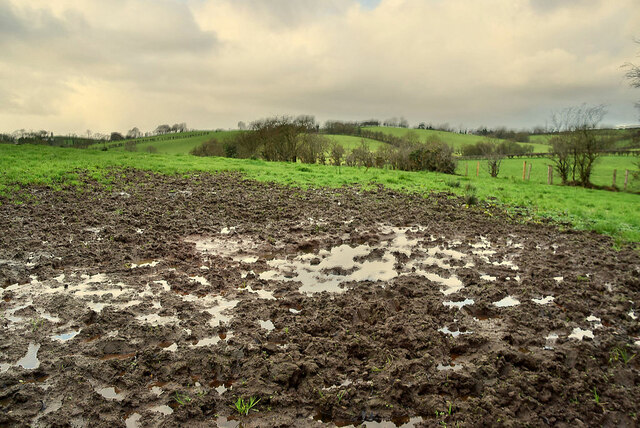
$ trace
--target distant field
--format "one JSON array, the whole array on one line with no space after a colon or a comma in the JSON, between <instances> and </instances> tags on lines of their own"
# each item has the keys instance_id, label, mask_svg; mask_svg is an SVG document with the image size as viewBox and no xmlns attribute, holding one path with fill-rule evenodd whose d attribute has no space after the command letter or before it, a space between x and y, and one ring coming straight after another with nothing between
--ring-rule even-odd
<instances>
[{"instance_id":1,"label":"distant field","mask_svg":"<svg viewBox=\"0 0 640 428\"><path fill-rule=\"evenodd\" d=\"M640 158L632 156L603 156L596 161L592 176L592 183L599 186L612 186L612 180L613 170L617 169L617 178L616 183L619 188L623 188L625 168L631 171L636 171L638 167L634 164ZM532 165L530 181L534 183L547 184L547 177L548 165L554 165L553 161L548 158L525 158L521 159L504 159L501 164L499 177L517 180L522 180L523 161ZM465 170L465 166L468 165L469 176L475 178L477 162L480 162L480 170L479 177L483 177L490 178L486 168L486 161L480 160L479 161L473 160L468 161L460 160L456 172L464 176ZM640 192L640 180L632 180L630 174L628 190L636 192ZM554 169L554 184L560 184L560 178Z\"/></svg>"},{"instance_id":2,"label":"distant field","mask_svg":"<svg viewBox=\"0 0 640 428\"><path fill-rule=\"evenodd\" d=\"M328 186L333 187L356 184L366 186L381 184L393 189L427 195L433 191L451 191L461 196L469 193L467 185L472 186L479 199L493 198L508 210L517 207L525 207L530 210L532 218L550 217L554 219L569 222L576 228L598 231L612 236L621 241L640 242L640 194L604 191L544 184L547 159L534 159L531 182L521 182L522 160L505 161L501 176L495 179L489 177L484 173L477 179L471 172L475 162L470 162L470 173L468 177L426 172L407 172L382 169L339 167L220 158L203 158L192 156L176 156L135 152L87 150L26 145L20 146L0 144L0 195L15 197L20 194L21 185L35 184L59 187L65 185L81 185L77 175L78 170L88 170L91 176L107 185L105 169L111 167L130 167L170 174L188 174L199 171L238 171L253 179L304 187ZM594 173L594 181L606 184L609 173L607 165L623 168L634 159L614 157L603 160ZM464 162L460 162L459 171L464 168Z\"/></svg>"},{"instance_id":3,"label":"distant field","mask_svg":"<svg viewBox=\"0 0 640 428\"><path fill-rule=\"evenodd\" d=\"M458 150L467 145L471 145L483 140L482 136L467 134L460 134L452 132L428 130L389 127L365 127L365 129L377 132L381 132L401 137L410 132L415 132L419 137L422 142L430 136L436 135L438 137L443 141L450 145L456 150ZM524 145L533 146L533 151L537 153L544 153L548 152L548 145L538 143L537 141L533 143L520 143Z\"/></svg>"},{"instance_id":4,"label":"distant field","mask_svg":"<svg viewBox=\"0 0 640 428\"><path fill-rule=\"evenodd\" d=\"M377 150L380 146L386 146L389 144L379 141L355 136L335 135L326 135L326 137L338 143L344 147L348 151L358 147L363 139L368 145L370 150L373 151Z\"/></svg>"},{"instance_id":5,"label":"distant field","mask_svg":"<svg viewBox=\"0 0 640 428\"><path fill-rule=\"evenodd\" d=\"M145 137L134 140L136 143L136 151L146 151L149 146L155 147L158 153L178 155L179 154L187 154L195 147L210 139L215 138L220 140L224 140L233 136L242 131L233 130L235 131L197 131L182 133L167 134L150 137ZM130 139L125 141L111 142L106 143L107 148L116 151L126 151L123 144ZM97 144L90 148L100 149L106 144Z\"/></svg>"}]
</instances>

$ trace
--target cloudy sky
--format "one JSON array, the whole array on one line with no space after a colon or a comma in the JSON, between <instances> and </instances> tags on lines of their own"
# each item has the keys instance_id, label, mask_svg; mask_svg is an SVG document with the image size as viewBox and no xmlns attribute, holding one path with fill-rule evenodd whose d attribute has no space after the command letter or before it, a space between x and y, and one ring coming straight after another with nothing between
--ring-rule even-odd
<instances>
[{"instance_id":1,"label":"cloudy sky","mask_svg":"<svg viewBox=\"0 0 640 428\"><path fill-rule=\"evenodd\" d=\"M640 2L635 0L0 0L0 133L21 129L46 129L57 133L126 131L135 126L148 131L163 123L187 122L189 128L234 128L237 123L274 115L313 114L318 120L405 117L413 125L422 121L468 127L505 125L512 127L543 125L552 111L583 103L608 105L607 124L639 123L640 112L633 107L640 98L640 90L630 88L621 66L627 62L639 63Z\"/></svg>"}]
</instances>

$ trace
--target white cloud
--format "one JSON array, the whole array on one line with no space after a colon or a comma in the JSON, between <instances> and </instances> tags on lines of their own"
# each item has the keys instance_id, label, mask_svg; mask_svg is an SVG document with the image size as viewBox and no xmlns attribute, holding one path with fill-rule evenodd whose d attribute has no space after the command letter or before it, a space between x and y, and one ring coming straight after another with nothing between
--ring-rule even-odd
<instances>
[{"instance_id":1,"label":"white cloud","mask_svg":"<svg viewBox=\"0 0 640 428\"><path fill-rule=\"evenodd\" d=\"M550 2L546 0L383 0L374 9L354 0L114 0L107 2L96 0L18 1L0 0L0 130L9 131L18 128L44 128L59 132L80 131L86 128L103 131L154 128L158 123L185 121L198 128L231 127L237 123L275 114L313 113L320 119L404 116L414 123L420 121L519 126L542 123L551 109L588 102L610 103L608 122L630 122L637 116L632 104L639 96L625 83L620 65L634 58L638 47L632 41L640 21L640 7L635 0Z\"/></svg>"}]
</instances>

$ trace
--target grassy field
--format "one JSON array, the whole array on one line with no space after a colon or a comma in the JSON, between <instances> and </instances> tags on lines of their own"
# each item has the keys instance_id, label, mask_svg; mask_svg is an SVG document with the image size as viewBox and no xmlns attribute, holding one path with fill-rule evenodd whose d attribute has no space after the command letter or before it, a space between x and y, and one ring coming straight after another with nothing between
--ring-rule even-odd
<instances>
[{"instance_id":1,"label":"grassy field","mask_svg":"<svg viewBox=\"0 0 640 428\"><path fill-rule=\"evenodd\" d=\"M375 140L355 136L337 135L326 135L326 137L342 145L348 152L353 149L358 147L363 139L368 145L370 150L373 151L377 150L379 147L388 145L386 143Z\"/></svg>"},{"instance_id":2,"label":"grassy field","mask_svg":"<svg viewBox=\"0 0 640 428\"><path fill-rule=\"evenodd\" d=\"M180 154L188 154L192 149L206 141L215 138L222 140L232 137L241 131L197 131L175 134L168 134L151 137L145 137L134 140L136 144L137 151L146 151L149 146L155 147L158 153L175 155ZM101 149L106 146L108 149L118 151L125 151L125 147L121 144L129 140L115 142L109 142L105 144L96 144L90 148ZM120 144L120 147L115 146Z\"/></svg>"},{"instance_id":3,"label":"grassy field","mask_svg":"<svg viewBox=\"0 0 640 428\"><path fill-rule=\"evenodd\" d=\"M365 127L365 129L377 132L381 132L397 136L404 136L410 132L415 132L422 142L430 136L434 135L438 137L443 141L452 146L455 150L459 150L462 146L475 144L483 139L481 136L468 134L460 134L451 132L431 130L411 129L405 128L383 127ZM526 145L533 146L533 151L537 153L544 153L548 152L548 145L541 143L536 142L532 143L521 143Z\"/></svg>"},{"instance_id":4,"label":"grassy field","mask_svg":"<svg viewBox=\"0 0 640 428\"><path fill-rule=\"evenodd\" d=\"M508 210L517 207L526 207L534 218L549 217L558 220L571 222L578 229L594 230L613 236L619 242L640 242L640 196L632 193L614 192L541 184L539 170L534 164L531 182L521 182L522 161L513 161L513 166L505 165L504 176L494 179L484 175L467 177L425 172L407 172L387 170L295 164L221 158L202 158L185 155L169 155L132 152L85 150L39 146L0 145L0 194L7 196L19 194L21 184L37 184L58 187L64 185L80 185L76 170L88 170L93 177L108 184L104 172L108 167L130 167L170 174L186 174L198 171L238 171L253 179L303 187L340 186L353 184L374 185L378 183L397 190L425 194L435 191L450 191L460 195L468 195L470 186L481 200L493 197ZM520 175L516 171L519 163Z\"/></svg>"}]
</instances>

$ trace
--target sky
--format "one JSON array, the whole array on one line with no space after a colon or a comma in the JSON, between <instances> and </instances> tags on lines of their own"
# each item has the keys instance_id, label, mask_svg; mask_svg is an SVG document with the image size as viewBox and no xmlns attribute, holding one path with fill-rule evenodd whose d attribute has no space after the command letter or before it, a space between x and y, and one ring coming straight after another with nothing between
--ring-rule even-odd
<instances>
[{"instance_id":1,"label":"sky","mask_svg":"<svg viewBox=\"0 0 640 428\"><path fill-rule=\"evenodd\" d=\"M21 129L48 130L57 134L126 131L134 127L146 132L162 124L186 123L190 129L235 128L239 123L277 115L313 114L318 121L406 118L412 126L421 122L467 128L504 126L521 129L545 124L553 112L570 106L606 104L605 125L640 124L640 111L634 107L640 95L625 78L624 63L640 63L640 2L634 0L131 0L0 0L0 133Z\"/></svg>"}]
</instances>

